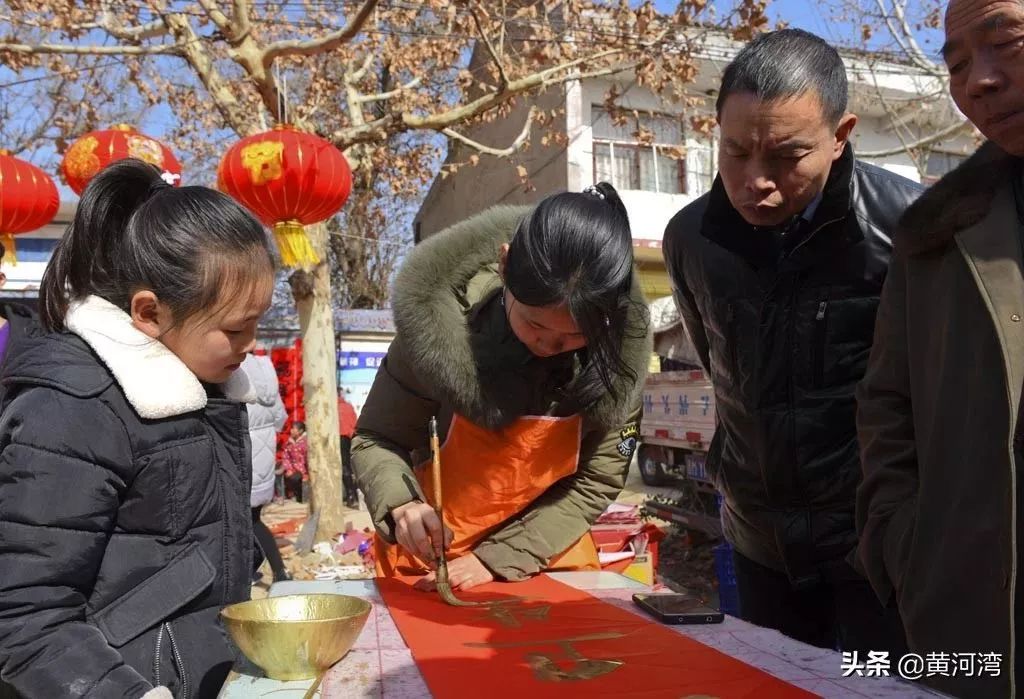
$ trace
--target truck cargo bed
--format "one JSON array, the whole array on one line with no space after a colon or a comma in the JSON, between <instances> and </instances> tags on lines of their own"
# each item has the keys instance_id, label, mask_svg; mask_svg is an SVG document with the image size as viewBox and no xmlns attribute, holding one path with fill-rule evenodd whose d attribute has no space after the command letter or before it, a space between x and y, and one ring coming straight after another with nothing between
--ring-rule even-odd
<instances>
[{"instance_id":1,"label":"truck cargo bed","mask_svg":"<svg viewBox=\"0 0 1024 699\"><path fill-rule=\"evenodd\" d=\"M645 443L671 447L683 447L691 449L706 451L711 441L715 427L715 399L712 385L702 370L652 373L646 381L643 394L643 417L641 425L641 438Z\"/></svg>"}]
</instances>

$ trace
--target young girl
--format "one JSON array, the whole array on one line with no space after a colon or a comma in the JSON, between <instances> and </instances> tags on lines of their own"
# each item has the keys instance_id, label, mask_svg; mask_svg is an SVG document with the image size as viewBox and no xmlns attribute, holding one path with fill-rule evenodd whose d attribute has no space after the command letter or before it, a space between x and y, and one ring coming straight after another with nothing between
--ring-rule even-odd
<instances>
[{"instance_id":1,"label":"young girl","mask_svg":"<svg viewBox=\"0 0 1024 699\"><path fill-rule=\"evenodd\" d=\"M588 528L622 488L636 441L642 386L651 351L646 304L633 276L632 242L627 213L613 187L604 182L581 193L562 193L547 198L534 208L496 207L427 240L411 253L397 279L393 301L397 334L362 410L353 447L353 466L378 532L378 573L384 575L430 575L430 562L442 543L441 525L432 508L433 492L429 467L413 470L410 465L429 465L428 420L436 414L440 430L442 479L452 587L465 589L494 580L518 580L549 569L596 569L600 565Z\"/></svg>"},{"instance_id":2,"label":"young girl","mask_svg":"<svg viewBox=\"0 0 1024 699\"><path fill-rule=\"evenodd\" d=\"M282 451L282 465L281 470L283 475L286 497L294 496L299 503L303 503L302 490L302 484L308 472L307 461L307 441L304 421L294 421L291 427L289 437Z\"/></svg>"},{"instance_id":3,"label":"young girl","mask_svg":"<svg viewBox=\"0 0 1024 699\"><path fill-rule=\"evenodd\" d=\"M235 658L217 617L222 606L249 598L253 539L249 505L250 474L244 400L251 400L249 384L237 369L253 347L256 323L270 303L274 263L262 226L230 197L202 187L171 188L155 168L136 160L122 160L100 172L84 191L73 221L46 270L40 295L41 321L47 330L15 346L6 361L0 443L0 693L11 691L27 699L74 696L133 699L176 696L190 699L216 696Z\"/></svg>"}]
</instances>

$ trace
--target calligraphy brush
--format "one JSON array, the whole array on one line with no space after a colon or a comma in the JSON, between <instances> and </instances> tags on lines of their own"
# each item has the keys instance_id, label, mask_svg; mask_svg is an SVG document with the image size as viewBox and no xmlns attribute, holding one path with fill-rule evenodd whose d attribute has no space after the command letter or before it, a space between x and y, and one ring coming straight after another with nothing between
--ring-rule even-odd
<instances>
[{"instance_id":1,"label":"calligraphy brush","mask_svg":"<svg viewBox=\"0 0 1024 699\"><path fill-rule=\"evenodd\" d=\"M441 524L442 532L440 546L437 547L440 552L436 560L436 569L435 578L437 591L444 602L453 606L483 606L490 603L484 602L471 602L459 600L453 593L450 585L445 554L444 537L443 501L442 492L440 450L436 417L431 417L429 424L429 432L432 457L432 473L434 496L434 510Z\"/></svg>"}]
</instances>

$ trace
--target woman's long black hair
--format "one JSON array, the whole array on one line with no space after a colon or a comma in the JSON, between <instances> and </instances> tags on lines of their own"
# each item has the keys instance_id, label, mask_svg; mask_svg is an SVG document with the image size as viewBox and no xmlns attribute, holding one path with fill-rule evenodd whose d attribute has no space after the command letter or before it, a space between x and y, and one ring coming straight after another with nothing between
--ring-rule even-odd
<instances>
[{"instance_id":1,"label":"woman's long black hair","mask_svg":"<svg viewBox=\"0 0 1024 699\"><path fill-rule=\"evenodd\" d=\"M638 374L622 356L625 339L645 336L647 329L630 320L646 316L636 313L631 295L634 269L632 238L627 211L612 184L602 182L579 193L561 193L545 198L520 224L511 242L505 268L505 285L517 302L536 307L565 305L587 341L582 368L566 391L580 409L586 409L607 394L618 400L623 378L635 383Z\"/></svg>"}]
</instances>

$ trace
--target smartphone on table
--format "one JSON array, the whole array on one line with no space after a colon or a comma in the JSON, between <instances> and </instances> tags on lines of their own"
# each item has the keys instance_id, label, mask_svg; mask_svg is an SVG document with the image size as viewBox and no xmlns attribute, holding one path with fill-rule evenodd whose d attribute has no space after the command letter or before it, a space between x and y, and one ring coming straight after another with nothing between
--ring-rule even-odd
<instances>
[{"instance_id":1,"label":"smartphone on table","mask_svg":"<svg viewBox=\"0 0 1024 699\"><path fill-rule=\"evenodd\" d=\"M703 600L685 594L669 593L635 593L632 598L634 603L646 612L663 623L670 624L708 624L721 623L724 619L724 615L721 611L705 606Z\"/></svg>"}]
</instances>

